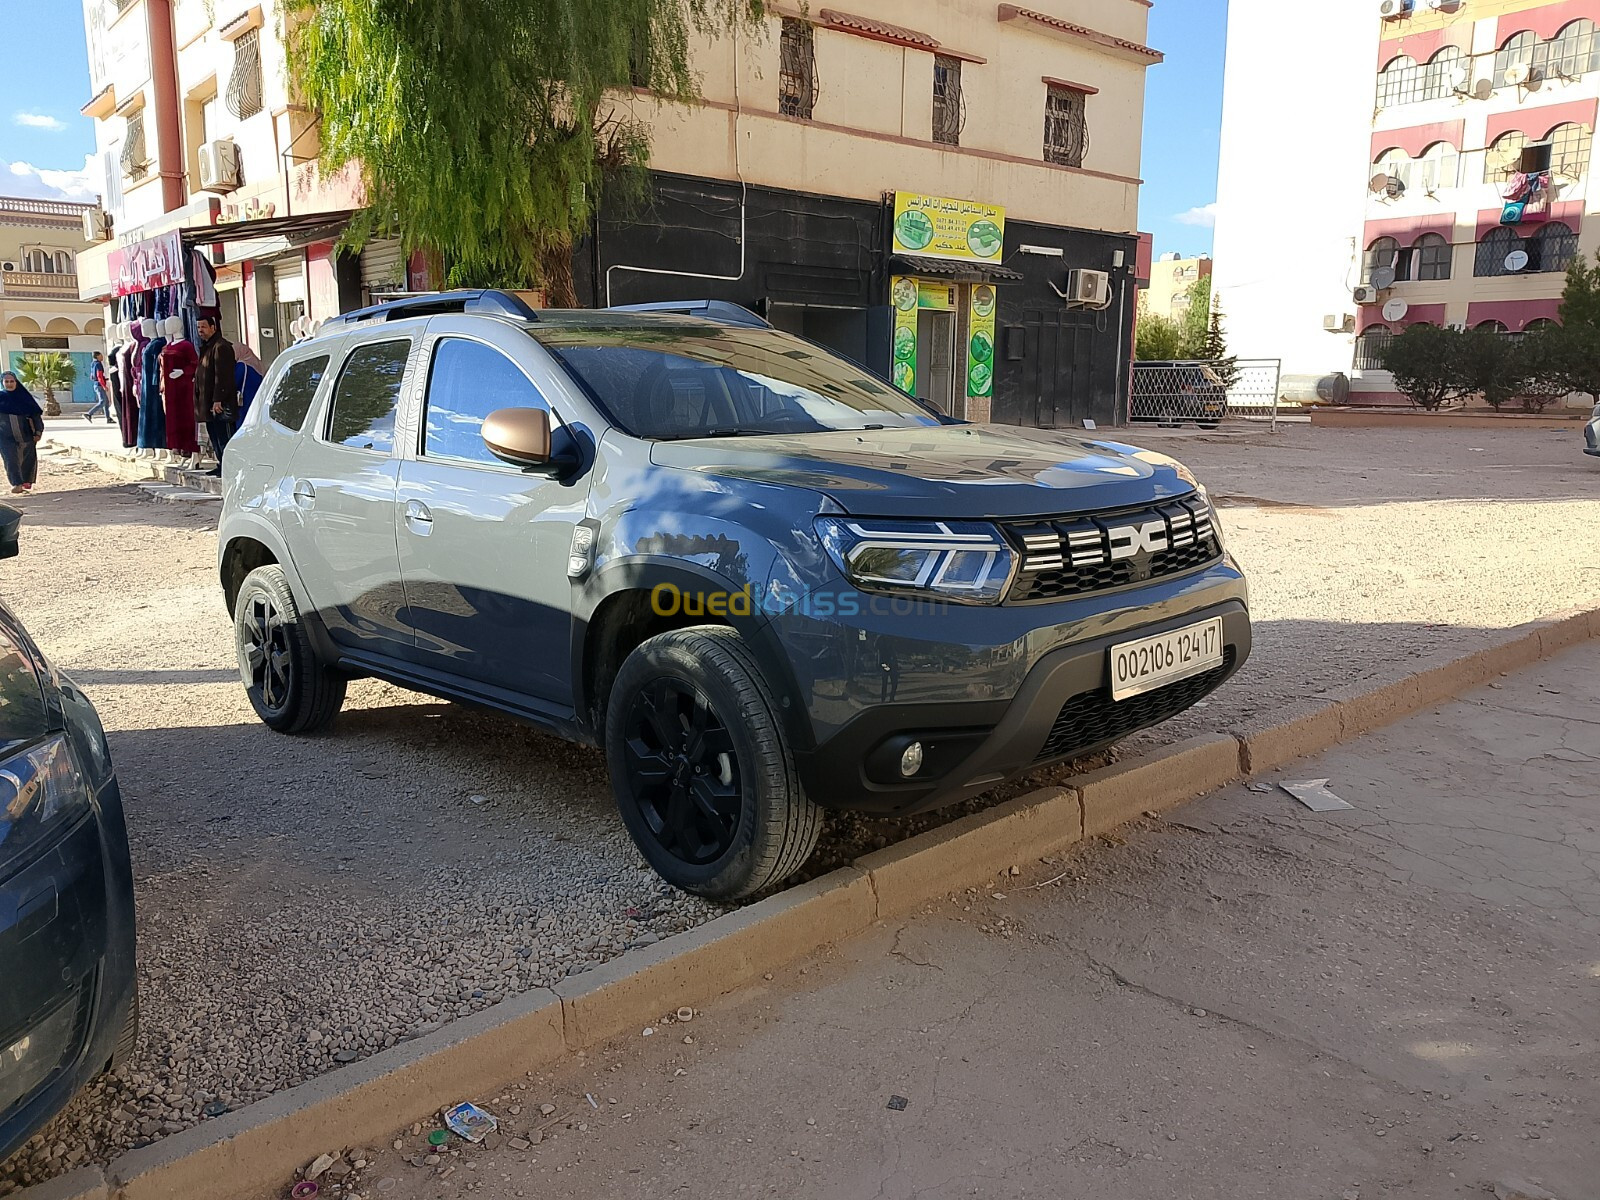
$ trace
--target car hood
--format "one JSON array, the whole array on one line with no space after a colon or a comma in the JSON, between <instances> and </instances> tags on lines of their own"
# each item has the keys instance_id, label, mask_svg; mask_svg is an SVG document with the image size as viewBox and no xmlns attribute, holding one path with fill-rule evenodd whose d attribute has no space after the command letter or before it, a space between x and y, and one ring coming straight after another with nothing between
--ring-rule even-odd
<instances>
[{"instance_id":1,"label":"car hood","mask_svg":"<svg viewBox=\"0 0 1600 1200\"><path fill-rule=\"evenodd\" d=\"M967 425L906 429L702 439L655 443L651 458L660 465L814 491L827 496L853 515L932 518L1029 517L1098 510L1158 501L1190 493L1197 484L1185 467L1167 456L1125 444L1055 432L994 425Z\"/></svg>"}]
</instances>

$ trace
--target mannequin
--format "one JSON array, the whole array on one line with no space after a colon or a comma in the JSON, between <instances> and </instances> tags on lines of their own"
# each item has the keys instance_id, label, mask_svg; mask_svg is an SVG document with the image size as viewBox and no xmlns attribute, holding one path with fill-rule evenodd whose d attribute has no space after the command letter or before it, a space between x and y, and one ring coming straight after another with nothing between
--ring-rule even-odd
<instances>
[{"instance_id":1,"label":"mannequin","mask_svg":"<svg viewBox=\"0 0 1600 1200\"><path fill-rule=\"evenodd\" d=\"M140 320L131 320L128 326L129 341L125 351L125 363L122 382L126 392L126 411L128 415L128 424L123 428L124 446L129 449L139 448L139 433L141 425L142 369L142 353L144 345L143 324Z\"/></svg>"},{"instance_id":2,"label":"mannequin","mask_svg":"<svg viewBox=\"0 0 1600 1200\"><path fill-rule=\"evenodd\" d=\"M199 449L194 407L194 387L199 355L193 345L184 338L184 322L180 316L171 316L162 323L162 331L167 341L161 355L163 401L167 447L191 469L198 463Z\"/></svg>"},{"instance_id":3,"label":"mannequin","mask_svg":"<svg viewBox=\"0 0 1600 1200\"><path fill-rule=\"evenodd\" d=\"M138 444L141 451L164 452L166 445L164 411L161 396L161 353L167 343L161 335L160 325L154 318L144 318L140 323L140 331L145 341L141 354L140 391L140 419L138 435Z\"/></svg>"}]
</instances>

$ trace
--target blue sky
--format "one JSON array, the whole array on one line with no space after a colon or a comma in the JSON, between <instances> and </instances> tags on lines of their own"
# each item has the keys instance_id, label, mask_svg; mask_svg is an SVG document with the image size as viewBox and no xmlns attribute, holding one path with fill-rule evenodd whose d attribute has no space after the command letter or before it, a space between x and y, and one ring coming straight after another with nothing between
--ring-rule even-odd
<instances>
[{"instance_id":1,"label":"blue sky","mask_svg":"<svg viewBox=\"0 0 1600 1200\"><path fill-rule=\"evenodd\" d=\"M1227 7L1227 0L1157 0L1151 12L1149 44L1167 55L1164 63L1148 70L1144 137L1140 228L1153 234L1156 254L1175 250L1186 254L1209 253L1212 246L1211 211L1216 195Z\"/></svg>"},{"instance_id":2,"label":"blue sky","mask_svg":"<svg viewBox=\"0 0 1600 1200\"><path fill-rule=\"evenodd\" d=\"M85 175L85 160L94 149L92 121L80 115L79 107L90 99L82 6L74 0L0 0L0 51L4 56L4 70L0 72L0 194L90 199L104 187L98 169Z\"/></svg>"},{"instance_id":3,"label":"blue sky","mask_svg":"<svg viewBox=\"0 0 1600 1200\"><path fill-rule=\"evenodd\" d=\"M1166 53L1166 62L1149 70L1144 142L1141 228L1154 234L1156 251L1209 252L1213 240L1206 207L1215 201L1227 0L1158 0L1151 12L1150 44ZM93 150L92 122L77 111L90 98L81 6L73 0L0 0L5 68L0 74L0 194L91 198L102 186L98 170L85 171L85 159Z\"/></svg>"},{"instance_id":4,"label":"blue sky","mask_svg":"<svg viewBox=\"0 0 1600 1200\"><path fill-rule=\"evenodd\" d=\"M1139 201L1139 228L1155 235L1155 254L1173 250L1186 254L1211 253L1211 209L1216 199L1216 161L1222 126L1222 60L1227 40L1227 0L1156 0L1150 14L1150 44L1167 55L1164 63L1148 69L1144 105L1144 183Z\"/></svg>"}]
</instances>

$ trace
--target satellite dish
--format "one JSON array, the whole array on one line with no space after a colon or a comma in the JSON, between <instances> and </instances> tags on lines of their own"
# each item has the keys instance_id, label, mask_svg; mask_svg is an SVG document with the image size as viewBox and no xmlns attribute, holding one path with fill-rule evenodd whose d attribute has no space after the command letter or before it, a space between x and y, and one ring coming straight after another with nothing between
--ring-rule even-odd
<instances>
[{"instance_id":1,"label":"satellite dish","mask_svg":"<svg viewBox=\"0 0 1600 1200\"><path fill-rule=\"evenodd\" d=\"M1373 287L1379 290L1386 290L1392 287L1396 281L1397 273L1393 267L1377 267L1371 273L1371 282Z\"/></svg>"},{"instance_id":2,"label":"satellite dish","mask_svg":"<svg viewBox=\"0 0 1600 1200\"><path fill-rule=\"evenodd\" d=\"M1504 265L1508 272L1515 273L1521 272L1529 265L1530 259L1528 253L1524 250L1518 249L1509 253L1504 261Z\"/></svg>"},{"instance_id":3,"label":"satellite dish","mask_svg":"<svg viewBox=\"0 0 1600 1200\"><path fill-rule=\"evenodd\" d=\"M1527 84L1532 76L1531 66L1524 63L1514 63L1505 70L1504 75L1505 81L1508 85L1519 86Z\"/></svg>"},{"instance_id":4,"label":"satellite dish","mask_svg":"<svg viewBox=\"0 0 1600 1200\"><path fill-rule=\"evenodd\" d=\"M1369 189L1372 194L1382 194L1387 190L1391 177L1384 173L1380 172L1373 176L1369 181Z\"/></svg>"},{"instance_id":5,"label":"satellite dish","mask_svg":"<svg viewBox=\"0 0 1600 1200\"><path fill-rule=\"evenodd\" d=\"M1465 90L1470 77L1470 71L1466 65L1458 63L1450 67L1448 74L1448 79L1452 90L1459 92Z\"/></svg>"},{"instance_id":6,"label":"satellite dish","mask_svg":"<svg viewBox=\"0 0 1600 1200\"><path fill-rule=\"evenodd\" d=\"M1494 85L1492 80L1488 78L1478 79L1473 85L1471 93L1473 97L1478 100L1486 101L1492 98L1494 90Z\"/></svg>"},{"instance_id":7,"label":"satellite dish","mask_svg":"<svg viewBox=\"0 0 1600 1200\"><path fill-rule=\"evenodd\" d=\"M1388 198L1397 199L1404 195L1407 186L1398 176L1390 176L1386 184L1385 191Z\"/></svg>"},{"instance_id":8,"label":"satellite dish","mask_svg":"<svg viewBox=\"0 0 1600 1200\"><path fill-rule=\"evenodd\" d=\"M1405 300L1396 298L1386 302L1382 309L1383 318L1387 321L1392 322L1398 321L1404 318L1409 310L1409 305Z\"/></svg>"}]
</instances>

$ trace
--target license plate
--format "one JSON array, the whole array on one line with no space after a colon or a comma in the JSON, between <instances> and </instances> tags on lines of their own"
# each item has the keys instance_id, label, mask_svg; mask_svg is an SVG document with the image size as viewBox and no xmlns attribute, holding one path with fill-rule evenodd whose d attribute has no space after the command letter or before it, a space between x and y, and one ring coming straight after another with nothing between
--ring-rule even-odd
<instances>
[{"instance_id":1,"label":"license plate","mask_svg":"<svg viewBox=\"0 0 1600 1200\"><path fill-rule=\"evenodd\" d=\"M1145 693L1179 680L1203 673L1224 664L1223 623L1221 617L1209 620L1154 636L1114 646L1109 650L1113 700L1121 700Z\"/></svg>"}]
</instances>

